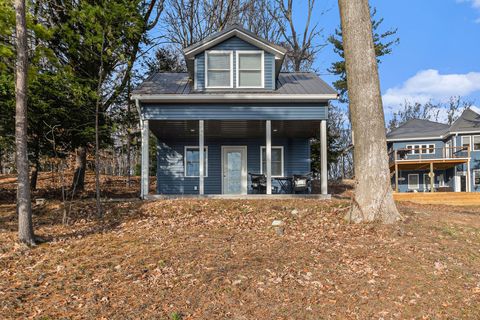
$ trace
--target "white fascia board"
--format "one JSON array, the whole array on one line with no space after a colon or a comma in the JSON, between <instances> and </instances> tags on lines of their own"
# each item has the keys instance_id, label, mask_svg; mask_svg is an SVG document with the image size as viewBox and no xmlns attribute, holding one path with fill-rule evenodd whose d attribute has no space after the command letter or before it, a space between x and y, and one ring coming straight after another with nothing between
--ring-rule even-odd
<instances>
[{"instance_id":1,"label":"white fascia board","mask_svg":"<svg viewBox=\"0 0 480 320\"><path fill-rule=\"evenodd\" d=\"M237 29L234 29L216 38L211 40L196 48L184 52L187 58L191 58L198 53L203 51L214 45L219 43L229 38L233 34L250 43L255 43L258 47L275 54L275 56L279 56L284 57L285 53L273 47L268 45L263 42L258 40L251 36Z\"/></svg>"},{"instance_id":2,"label":"white fascia board","mask_svg":"<svg viewBox=\"0 0 480 320\"><path fill-rule=\"evenodd\" d=\"M338 99L338 94L241 94L229 93L227 94L170 94L165 94L161 95L149 94L144 95L140 94L136 95L132 95L132 99L139 100L143 102L201 102L224 101L264 101L262 102L271 101L286 101L319 102L317 101L325 102L325 101Z\"/></svg>"},{"instance_id":3,"label":"white fascia board","mask_svg":"<svg viewBox=\"0 0 480 320\"><path fill-rule=\"evenodd\" d=\"M477 131L462 131L464 132L460 131L451 132L447 135L451 135L468 134L479 134L480 132L480 130L475 130Z\"/></svg>"}]
</instances>

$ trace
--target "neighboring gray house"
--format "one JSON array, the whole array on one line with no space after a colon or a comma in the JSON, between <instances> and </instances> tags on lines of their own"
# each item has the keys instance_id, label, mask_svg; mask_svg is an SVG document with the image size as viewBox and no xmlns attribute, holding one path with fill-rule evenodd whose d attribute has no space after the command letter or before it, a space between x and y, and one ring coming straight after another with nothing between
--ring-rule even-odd
<instances>
[{"instance_id":1,"label":"neighboring gray house","mask_svg":"<svg viewBox=\"0 0 480 320\"><path fill-rule=\"evenodd\" d=\"M284 188L293 175L310 173L310 142L312 137L320 137L322 147L321 162L321 194L327 195L327 162L326 153L328 101L337 98L337 93L314 73L303 72L289 73L281 72L286 50L262 39L238 26L233 26L183 50L189 72L185 73L159 73L151 75L131 94L140 111L142 131L142 182L141 197L148 197L148 136L150 130L157 138L157 194L164 195L242 195L257 193L250 177L257 175L265 175L265 194L288 192L292 189Z\"/></svg>"},{"instance_id":2,"label":"neighboring gray house","mask_svg":"<svg viewBox=\"0 0 480 320\"><path fill-rule=\"evenodd\" d=\"M459 192L480 192L480 111L473 107L464 111L460 117L450 126L440 123L424 120L414 119L409 121L387 134L387 139L393 188L398 192L452 191Z\"/></svg>"}]
</instances>

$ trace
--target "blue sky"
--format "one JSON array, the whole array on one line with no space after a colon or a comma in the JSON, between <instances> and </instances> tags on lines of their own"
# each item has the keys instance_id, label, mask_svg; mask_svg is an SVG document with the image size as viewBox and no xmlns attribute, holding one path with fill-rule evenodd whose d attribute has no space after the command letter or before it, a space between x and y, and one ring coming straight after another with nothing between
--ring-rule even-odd
<instances>
[{"instance_id":1,"label":"blue sky","mask_svg":"<svg viewBox=\"0 0 480 320\"><path fill-rule=\"evenodd\" d=\"M371 6L377 7L377 16L384 18L383 28L397 28L400 44L394 47L392 54L383 58L379 68L386 118L405 100L425 102L431 99L443 101L454 95L459 95L480 105L480 0L406 0L398 1L370 0ZM333 32L334 28L339 25L339 13L336 0L316 0L317 20L327 36ZM315 66L327 82L331 83L335 78L325 73L327 68L337 58L330 45L320 52ZM298 0L296 9L302 11L308 0ZM326 10L325 14L320 16L318 13ZM297 23L302 24L301 18Z\"/></svg>"}]
</instances>

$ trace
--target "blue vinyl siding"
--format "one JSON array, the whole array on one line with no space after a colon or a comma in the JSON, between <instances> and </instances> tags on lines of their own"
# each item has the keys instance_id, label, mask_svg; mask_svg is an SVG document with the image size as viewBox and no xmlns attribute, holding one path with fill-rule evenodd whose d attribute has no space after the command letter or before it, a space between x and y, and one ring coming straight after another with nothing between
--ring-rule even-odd
<instances>
[{"instance_id":1,"label":"blue vinyl siding","mask_svg":"<svg viewBox=\"0 0 480 320\"><path fill-rule=\"evenodd\" d=\"M422 154L422 159L429 158L442 158L443 156L443 149L441 148L445 147L445 143L443 141L439 140L428 140L426 141L414 141L398 142L394 142L393 147L396 150L401 149L405 149L407 145L427 145L434 144L436 149L435 150L435 154ZM419 155L408 155L409 159L413 159Z\"/></svg>"},{"instance_id":2,"label":"blue vinyl siding","mask_svg":"<svg viewBox=\"0 0 480 320\"><path fill-rule=\"evenodd\" d=\"M328 108L326 104L316 103L293 103L273 104L268 104L170 104L142 104L142 114L146 119L159 120L323 120L328 118Z\"/></svg>"},{"instance_id":3,"label":"blue vinyl siding","mask_svg":"<svg viewBox=\"0 0 480 320\"><path fill-rule=\"evenodd\" d=\"M245 51L247 50L262 51L261 49L237 37L232 37L209 49L208 51L219 50L227 50L233 52L233 81L234 83L233 90L244 90L246 89L237 88L236 81L236 51ZM265 87L264 90L275 90L275 56L272 54L264 51L264 83ZM203 51L195 57L196 71L195 69L196 86L195 90L201 91L205 90L205 55ZM232 88L227 89L232 91Z\"/></svg>"},{"instance_id":4,"label":"blue vinyl siding","mask_svg":"<svg viewBox=\"0 0 480 320\"><path fill-rule=\"evenodd\" d=\"M199 177L184 177L184 147L198 145L198 140L190 139L178 139L174 141L159 142L157 149L157 192L160 194L198 194ZM260 154L261 146L265 145L264 139L206 139L205 144L208 148L208 177L205 177L205 194L222 194L221 149L222 146L247 146L247 172L260 173ZM278 138L272 140L272 146L284 146L284 172L285 176L290 176L294 174L304 174L310 172L310 145L308 139ZM248 192L251 193L250 186L250 181L248 181Z\"/></svg>"},{"instance_id":5,"label":"blue vinyl siding","mask_svg":"<svg viewBox=\"0 0 480 320\"><path fill-rule=\"evenodd\" d=\"M472 140L470 156L471 162L470 160L471 180L471 188L472 192L479 192L480 190L480 186L474 184L474 170L480 170L480 151L473 151L473 138L471 138ZM456 146L459 147L462 145L462 136L470 136L472 137L476 134L465 134L463 135L459 134L458 136L454 136L453 139L455 139ZM456 167L456 170L466 172L467 170L467 165L463 164Z\"/></svg>"}]
</instances>

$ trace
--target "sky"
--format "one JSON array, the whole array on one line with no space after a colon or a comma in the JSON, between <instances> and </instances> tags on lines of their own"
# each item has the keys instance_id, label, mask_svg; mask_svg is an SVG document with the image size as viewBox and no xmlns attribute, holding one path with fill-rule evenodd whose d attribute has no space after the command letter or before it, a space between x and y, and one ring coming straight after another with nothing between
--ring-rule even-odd
<instances>
[{"instance_id":1,"label":"sky","mask_svg":"<svg viewBox=\"0 0 480 320\"><path fill-rule=\"evenodd\" d=\"M397 35L400 39L400 44L396 45L390 55L383 57L379 69L382 93L386 118L389 119L394 111L398 110L400 104L407 100L412 102L445 101L451 96L460 96L480 106L480 0L403 0L399 1L379 0L370 0L370 5L377 9L377 17L385 18L380 30L398 28ZM337 0L316 0L316 20L326 36L330 35L340 23ZM320 52L315 66L324 80L331 84L336 79L326 71L329 65L338 59L330 44ZM296 0L297 10L303 11L308 0ZM297 15L299 25L303 25L302 15Z\"/></svg>"}]
</instances>

